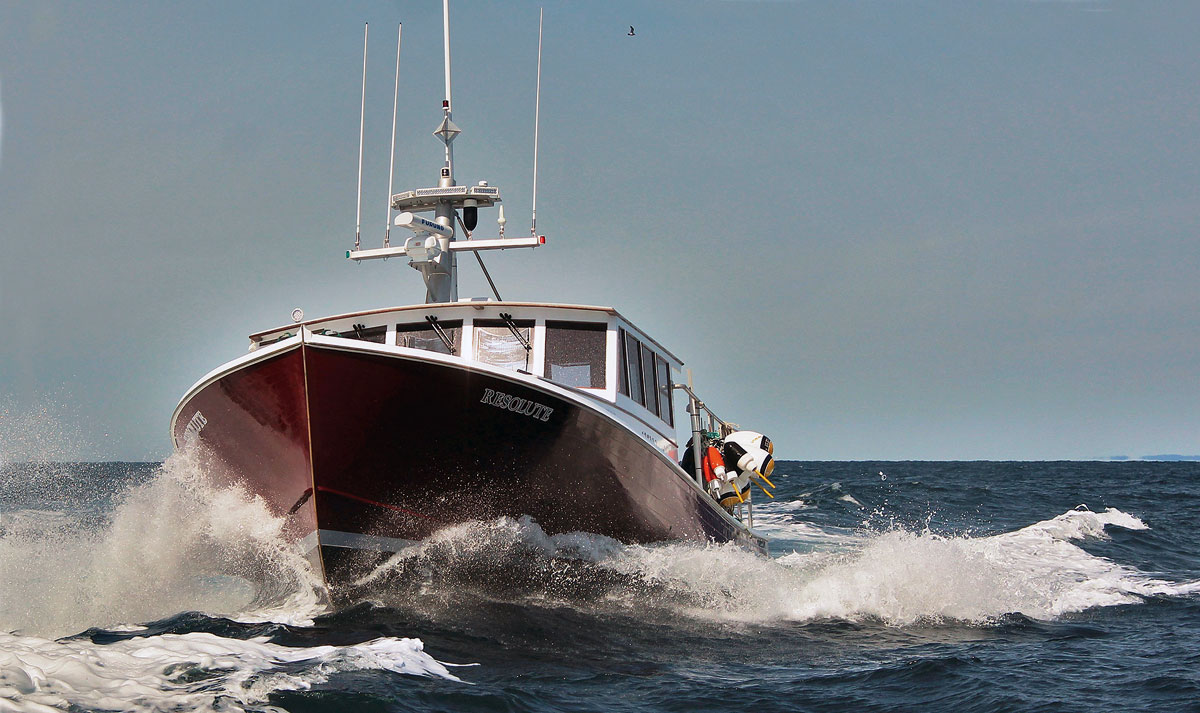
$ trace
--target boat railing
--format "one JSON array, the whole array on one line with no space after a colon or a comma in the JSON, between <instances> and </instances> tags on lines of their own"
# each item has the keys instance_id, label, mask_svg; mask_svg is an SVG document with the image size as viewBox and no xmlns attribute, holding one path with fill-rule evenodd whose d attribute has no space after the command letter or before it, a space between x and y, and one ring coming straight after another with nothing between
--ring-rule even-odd
<instances>
[{"instance_id":1,"label":"boat railing","mask_svg":"<svg viewBox=\"0 0 1200 713\"><path fill-rule=\"evenodd\" d=\"M702 447L704 432L715 433L722 438L739 429L737 424L723 420L699 398L690 384L673 383L671 388L683 391L688 397L687 411L690 415L692 436L691 441L693 468L692 475L698 485L707 492L703 472ZM753 509L751 500L748 496L744 503L739 503L735 511L736 517L749 527L753 527ZM688 376L691 382L690 369Z\"/></svg>"}]
</instances>

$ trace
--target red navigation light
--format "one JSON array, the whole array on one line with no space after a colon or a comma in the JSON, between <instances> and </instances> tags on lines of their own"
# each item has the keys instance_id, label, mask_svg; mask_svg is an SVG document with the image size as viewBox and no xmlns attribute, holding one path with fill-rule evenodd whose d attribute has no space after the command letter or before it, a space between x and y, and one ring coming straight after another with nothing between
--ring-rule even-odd
<instances>
[{"instance_id":1,"label":"red navigation light","mask_svg":"<svg viewBox=\"0 0 1200 713\"><path fill-rule=\"evenodd\" d=\"M545 244L546 242L546 237L543 235L539 236L538 235L539 240L539 244Z\"/></svg>"},{"instance_id":2,"label":"red navigation light","mask_svg":"<svg viewBox=\"0 0 1200 713\"><path fill-rule=\"evenodd\" d=\"M443 108L445 109L449 108L449 100L443 100L442 105Z\"/></svg>"}]
</instances>

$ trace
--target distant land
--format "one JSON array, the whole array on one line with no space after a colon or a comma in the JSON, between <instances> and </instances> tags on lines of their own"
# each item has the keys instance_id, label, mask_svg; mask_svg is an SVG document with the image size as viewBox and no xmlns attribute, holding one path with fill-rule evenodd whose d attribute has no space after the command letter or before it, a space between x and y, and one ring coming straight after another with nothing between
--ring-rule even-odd
<instances>
[{"instance_id":1,"label":"distant land","mask_svg":"<svg viewBox=\"0 0 1200 713\"><path fill-rule=\"evenodd\" d=\"M1145 455L1133 460L1129 456L1123 455L1111 456L1108 460L1117 461L1137 460L1156 461L1200 461L1200 455L1164 454L1158 454L1154 455Z\"/></svg>"}]
</instances>

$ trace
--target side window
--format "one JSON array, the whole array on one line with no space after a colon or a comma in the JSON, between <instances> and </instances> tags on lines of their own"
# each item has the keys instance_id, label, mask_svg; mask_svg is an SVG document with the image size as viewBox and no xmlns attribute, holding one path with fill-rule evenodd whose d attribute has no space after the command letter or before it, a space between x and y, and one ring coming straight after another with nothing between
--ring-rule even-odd
<instances>
[{"instance_id":1,"label":"side window","mask_svg":"<svg viewBox=\"0 0 1200 713\"><path fill-rule=\"evenodd\" d=\"M626 332L624 347L627 365L629 394L632 399L640 404L645 404L642 378L641 353L641 346L638 340Z\"/></svg>"},{"instance_id":2,"label":"side window","mask_svg":"<svg viewBox=\"0 0 1200 713\"><path fill-rule=\"evenodd\" d=\"M655 367L655 354L644 343L641 348L642 370L642 381L645 392L645 407L657 416L658 412L658 398L656 386Z\"/></svg>"},{"instance_id":3,"label":"side window","mask_svg":"<svg viewBox=\"0 0 1200 713\"><path fill-rule=\"evenodd\" d=\"M360 324L354 324L351 329L338 333L336 336L349 339L353 339L382 344L385 340L386 336L386 326L370 327L366 327Z\"/></svg>"},{"instance_id":4,"label":"side window","mask_svg":"<svg viewBox=\"0 0 1200 713\"><path fill-rule=\"evenodd\" d=\"M584 388L605 388L606 341L607 327L603 324L576 322L564 322L546 321L545 374L551 380L568 386Z\"/></svg>"},{"instance_id":5,"label":"side window","mask_svg":"<svg viewBox=\"0 0 1200 713\"><path fill-rule=\"evenodd\" d=\"M474 325L474 360L478 362L515 370L529 370L529 357L528 352L517 337L502 320L475 320ZM514 322L519 334L529 344L532 338L533 320L515 320Z\"/></svg>"},{"instance_id":6,"label":"side window","mask_svg":"<svg viewBox=\"0 0 1200 713\"><path fill-rule=\"evenodd\" d=\"M658 394L660 409L659 413L662 419L672 426L674 426L673 420L672 393L669 368L666 362L661 356L656 356L656 371L658 390Z\"/></svg>"},{"instance_id":7,"label":"side window","mask_svg":"<svg viewBox=\"0 0 1200 713\"><path fill-rule=\"evenodd\" d=\"M625 349L626 333L623 328L618 330L618 343L617 347L618 357L618 365L617 369L618 377L618 391L622 394L628 396L630 394L627 374L628 368Z\"/></svg>"},{"instance_id":8,"label":"side window","mask_svg":"<svg viewBox=\"0 0 1200 713\"><path fill-rule=\"evenodd\" d=\"M403 324L397 325L396 346L412 348L445 354L452 353L451 351L429 323L417 323L415 324ZM462 321L439 321L438 323L453 346L453 354L459 354L461 345Z\"/></svg>"}]
</instances>

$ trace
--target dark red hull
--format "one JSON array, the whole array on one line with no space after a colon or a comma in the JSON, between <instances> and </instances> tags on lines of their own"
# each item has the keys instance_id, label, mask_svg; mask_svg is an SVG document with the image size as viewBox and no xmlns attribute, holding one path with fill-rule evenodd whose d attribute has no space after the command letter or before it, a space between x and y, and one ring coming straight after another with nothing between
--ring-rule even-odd
<instances>
[{"instance_id":1,"label":"dark red hull","mask_svg":"<svg viewBox=\"0 0 1200 713\"><path fill-rule=\"evenodd\" d=\"M306 344L233 370L194 392L178 409L173 429L177 444L185 442L189 422L216 468L263 497L278 513L288 513L288 535L321 546L315 561L333 587L359 576L365 553L394 550L398 541L422 540L440 528L462 522L528 514L549 534L579 531L603 534L631 544L676 540L737 542L764 551L766 542L723 514L668 457L598 410L514 379L442 363ZM198 430L195 412L202 412L204 423Z\"/></svg>"}]
</instances>

